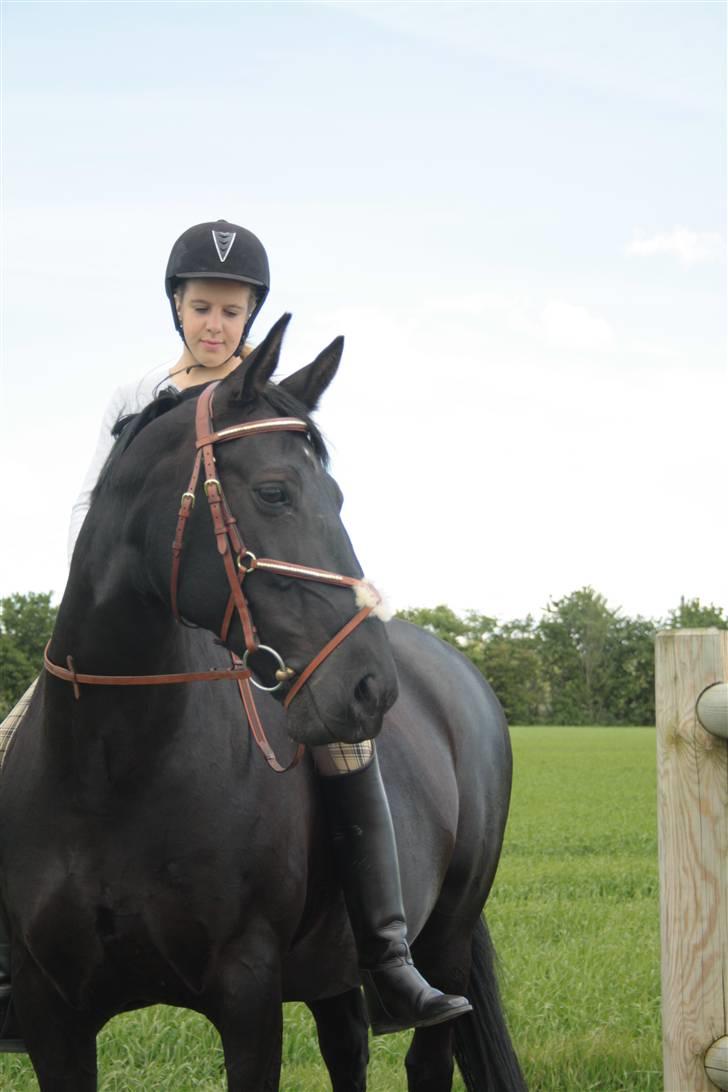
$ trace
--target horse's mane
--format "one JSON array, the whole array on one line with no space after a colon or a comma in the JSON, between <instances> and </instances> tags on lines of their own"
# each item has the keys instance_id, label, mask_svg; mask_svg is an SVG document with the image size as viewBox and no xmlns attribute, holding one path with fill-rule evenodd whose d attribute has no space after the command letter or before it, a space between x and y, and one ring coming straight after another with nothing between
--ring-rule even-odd
<instances>
[{"instance_id":1,"label":"horse's mane","mask_svg":"<svg viewBox=\"0 0 728 1092\"><path fill-rule=\"evenodd\" d=\"M101 469L92 493L92 500L102 490L119 458L145 426L190 396L192 392L199 394L198 388L189 388L184 391L178 391L171 386L160 391L151 402L138 413L123 415L118 418L112 429L112 434L115 438L115 442Z\"/></svg>"},{"instance_id":2,"label":"horse's mane","mask_svg":"<svg viewBox=\"0 0 728 1092\"><path fill-rule=\"evenodd\" d=\"M184 401L199 396L204 386L200 385L178 391L171 387L161 390L150 403L139 412L119 417L112 429L115 442L100 472L92 494L92 499L102 489L118 459L143 429L148 424ZM304 420L307 426L309 443L324 467L328 466L329 457L326 445L321 432L302 403L282 387L268 382L261 397L280 416L298 417Z\"/></svg>"}]
</instances>

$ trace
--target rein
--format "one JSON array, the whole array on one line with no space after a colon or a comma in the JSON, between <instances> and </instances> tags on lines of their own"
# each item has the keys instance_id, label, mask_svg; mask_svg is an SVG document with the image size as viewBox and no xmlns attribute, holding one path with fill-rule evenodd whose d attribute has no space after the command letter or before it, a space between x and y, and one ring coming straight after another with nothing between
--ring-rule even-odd
<instances>
[{"instance_id":1,"label":"rein","mask_svg":"<svg viewBox=\"0 0 728 1092\"><path fill-rule=\"evenodd\" d=\"M353 589L356 595L358 588L366 603L331 639L310 662L290 687L282 703L286 710L319 665L380 605L381 597L368 581L317 568L269 558L259 558L246 547L217 472L213 445L244 437L279 431L308 433L307 422L298 418L273 418L236 425L215 432L213 422L212 404L214 392L219 383L215 382L206 387L199 397L196 410L196 452L188 488L182 495L172 550L170 585L171 607L176 620L182 622L178 607L178 590L185 529L193 510L201 471L204 467L203 489L209 506L218 552L223 562L230 591L219 634L221 640L226 642L234 614L240 619L246 650L242 660L231 652L232 667L227 669L143 676L85 674L77 672L71 656L66 657L67 668L52 663L48 655L49 641L44 652L44 666L48 673L72 684L75 698L80 699L80 685L133 686L176 684L197 681L236 680L252 735L270 767L276 772L284 772L298 765L304 753L304 745L299 743L292 761L285 767L279 763L266 737L252 694L251 684L264 691L273 692L292 679L295 673L275 650L260 643L243 587L245 579L256 570ZM248 656L259 651L267 652L279 665L274 686L266 687L256 681L248 664Z\"/></svg>"}]
</instances>

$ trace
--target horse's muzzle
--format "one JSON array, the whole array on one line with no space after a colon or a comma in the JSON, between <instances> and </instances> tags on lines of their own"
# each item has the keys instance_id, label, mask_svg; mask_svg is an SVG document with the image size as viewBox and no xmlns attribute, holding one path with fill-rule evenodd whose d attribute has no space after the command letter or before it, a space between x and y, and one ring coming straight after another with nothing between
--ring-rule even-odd
<instances>
[{"instance_id":1,"label":"horse's muzzle","mask_svg":"<svg viewBox=\"0 0 728 1092\"><path fill-rule=\"evenodd\" d=\"M335 657L331 667L312 677L289 709L288 733L294 740L313 746L342 742L356 743L376 737L381 729L384 715L397 698L398 690L396 675L393 666L369 667L366 673L353 680L334 676Z\"/></svg>"}]
</instances>

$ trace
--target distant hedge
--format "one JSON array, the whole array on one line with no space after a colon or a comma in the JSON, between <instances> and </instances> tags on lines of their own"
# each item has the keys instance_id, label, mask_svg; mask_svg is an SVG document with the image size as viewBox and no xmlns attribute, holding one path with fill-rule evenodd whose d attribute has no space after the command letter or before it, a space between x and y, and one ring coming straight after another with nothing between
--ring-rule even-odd
<instances>
[{"instance_id":1,"label":"distant hedge","mask_svg":"<svg viewBox=\"0 0 728 1092\"><path fill-rule=\"evenodd\" d=\"M550 603L538 623L530 614L524 619L504 622L469 610L463 617L444 605L399 611L398 616L427 628L468 656L494 687L510 722L527 724L612 725L654 725L654 640L657 629L670 628L728 627L728 618L721 607L702 605L698 599L681 599L679 606L670 611L666 619L631 618L609 607L604 597L588 586Z\"/></svg>"}]
</instances>

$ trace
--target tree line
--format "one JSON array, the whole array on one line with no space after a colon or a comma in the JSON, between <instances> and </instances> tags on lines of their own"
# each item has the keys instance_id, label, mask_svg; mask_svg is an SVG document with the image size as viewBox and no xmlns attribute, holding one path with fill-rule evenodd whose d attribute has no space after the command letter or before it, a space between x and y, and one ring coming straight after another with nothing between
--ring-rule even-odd
<instances>
[{"instance_id":1,"label":"tree line","mask_svg":"<svg viewBox=\"0 0 728 1092\"><path fill-rule=\"evenodd\" d=\"M609 607L605 598L591 587L585 587L550 603L539 621L529 615L524 619L500 622L495 618L469 611L463 617L444 605L400 611L398 616L426 628L464 653L490 682L502 704L509 722L521 724L619 725L651 725L655 724L654 671L654 644L657 631L664 628L728 628L728 618L721 607L701 604L700 599L682 599L665 619L631 618Z\"/></svg>"},{"instance_id":2,"label":"tree line","mask_svg":"<svg viewBox=\"0 0 728 1092\"><path fill-rule=\"evenodd\" d=\"M629 725L654 725L654 638L660 628L728 627L728 618L721 607L683 598L665 619L631 618L609 607L605 598L589 586L551 602L538 622L530 614L524 619L501 622L495 618L472 611L460 615L447 606L402 610L397 616L420 625L463 652L491 683L510 721L518 724ZM16 594L0 599L0 717L4 717L40 670L45 645L50 636L58 608L51 605L51 593Z\"/></svg>"},{"instance_id":3,"label":"tree line","mask_svg":"<svg viewBox=\"0 0 728 1092\"><path fill-rule=\"evenodd\" d=\"M25 594L15 594L0 599L0 717L4 717L38 674L42 665L44 648L51 634L58 609L51 605L51 593L31 593Z\"/></svg>"}]
</instances>

